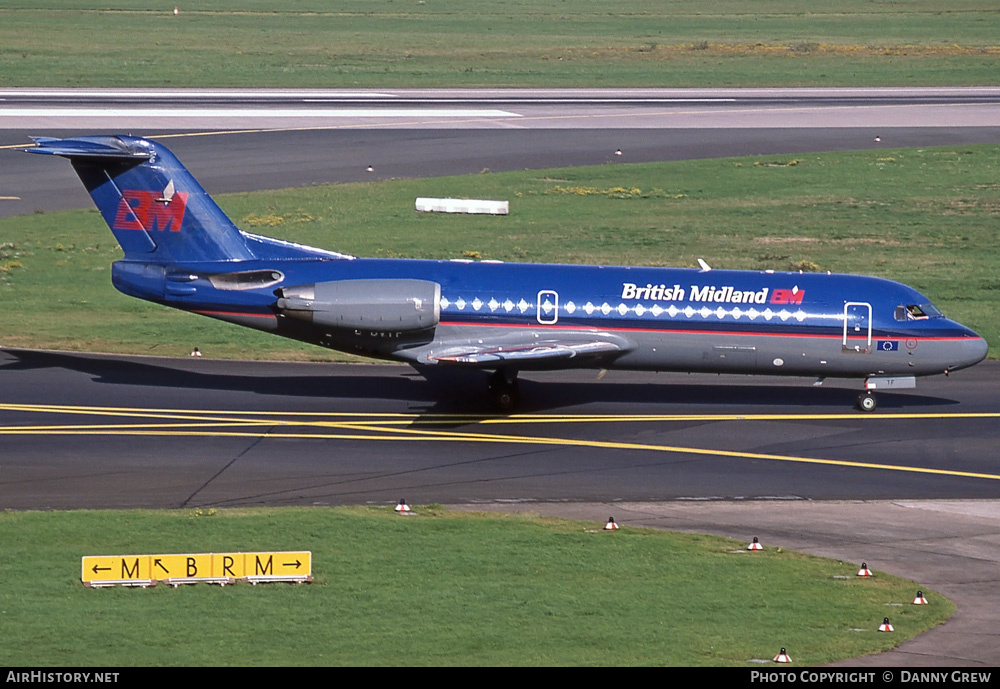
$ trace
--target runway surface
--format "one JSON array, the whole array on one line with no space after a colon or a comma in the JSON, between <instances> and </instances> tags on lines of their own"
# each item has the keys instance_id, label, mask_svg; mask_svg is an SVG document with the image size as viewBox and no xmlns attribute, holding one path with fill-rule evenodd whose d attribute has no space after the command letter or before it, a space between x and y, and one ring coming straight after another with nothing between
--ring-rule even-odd
<instances>
[{"instance_id":1,"label":"runway surface","mask_svg":"<svg viewBox=\"0 0 1000 689\"><path fill-rule=\"evenodd\" d=\"M1000 88L968 89L720 89L425 91L152 91L0 89L0 217L36 212L90 207L91 202L70 167L13 150L30 143L29 135L62 137L82 134L129 133L162 137L211 194L400 177L429 177L497 171L732 156L1000 142ZM279 116L292 107L296 116Z\"/></svg>"},{"instance_id":2,"label":"runway surface","mask_svg":"<svg viewBox=\"0 0 1000 689\"><path fill-rule=\"evenodd\" d=\"M44 127L103 127L111 118L116 126L203 129L225 119L222 129L259 128L413 128L417 129L504 128L578 129L583 128L754 128L779 126L822 127L988 126L997 124L1000 89L993 87L958 88L638 89L415 89L357 90L95 89L0 89L0 124L3 128Z\"/></svg>"},{"instance_id":3,"label":"runway surface","mask_svg":"<svg viewBox=\"0 0 1000 689\"><path fill-rule=\"evenodd\" d=\"M921 380L916 390L882 394L878 413L863 416L852 409L857 383L829 383L817 389L807 380L612 373L598 382L594 371L523 375L524 416L489 416L481 379L431 384L406 368L172 360L3 350L0 355L0 507L15 509L90 507L189 507L216 505L436 502L551 512L600 521L613 506L623 521L762 539L827 556L874 561L878 568L926 582L958 602L959 612L948 624L887 654L850 663L872 665L996 665L1000 660L994 609L1000 542L997 364L984 364L950 377ZM12 151L32 134L59 136L129 130L162 135L211 193L318 183L639 161L1000 141L1000 90L843 90L827 91L486 92L470 98L464 92L196 93L180 104L175 93L0 93L0 215L92 206L71 168Z\"/></svg>"}]
</instances>

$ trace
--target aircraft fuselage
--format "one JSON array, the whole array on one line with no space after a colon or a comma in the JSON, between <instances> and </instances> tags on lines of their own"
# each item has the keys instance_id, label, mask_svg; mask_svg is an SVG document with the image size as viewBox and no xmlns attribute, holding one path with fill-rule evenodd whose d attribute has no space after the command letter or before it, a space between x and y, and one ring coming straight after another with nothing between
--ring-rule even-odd
<instances>
[{"instance_id":1,"label":"aircraft fuselage","mask_svg":"<svg viewBox=\"0 0 1000 689\"><path fill-rule=\"evenodd\" d=\"M448 364L435 356L448 347L523 345L534 340L606 340L620 347L587 361L588 367L650 370L853 377L880 375L922 376L960 369L984 358L986 343L972 330L941 316L910 319L905 308L930 304L920 292L895 281L859 275L661 268L379 259L304 259L300 260L159 266L155 264L117 263L113 272L115 285L125 293L186 310L334 348L422 365ZM433 327L407 330L332 327L291 318L277 306L276 293L285 286L343 281L403 279L440 284L439 317ZM261 287L218 289L212 276L259 272L281 276ZM481 369L513 364L520 369L563 368L566 362L527 358L515 363L480 361Z\"/></svg>"}]
</instances>

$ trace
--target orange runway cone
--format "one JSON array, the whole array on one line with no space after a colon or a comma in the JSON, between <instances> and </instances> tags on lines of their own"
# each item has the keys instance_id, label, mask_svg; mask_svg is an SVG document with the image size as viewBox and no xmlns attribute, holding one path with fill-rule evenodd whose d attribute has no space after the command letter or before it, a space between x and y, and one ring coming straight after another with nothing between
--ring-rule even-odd
<instances>
[{"instance_id":1,"label":"orange runway cone","mask_svg":"<svg viewBox=\"0 0 1000 689\"><path fill-rule=\"evenodd\" d=\"M411 514L411 509L404 499L401 499L395 508L395 513L402 515L407 515Z\"/></svg>"},{"instance_id":2,"label":"orange runway cone","mask_svg":"<svg viewBox=\"0 0 1000 689\"><path fill-rule=\"evenodd\" d=\"M750 551L761 551L762 547L759 541L758 537L753 537L752 542L748 545L747 550Z\"/></svg>"},{"instance_id":3,"label":"orange runway cone","mask_svg":"<svg viewBox=\"0 0 1000 689\"><path fill-rule=\"evenodd\" d=\"M792 663L791 659L786 652L786 648L781 648L779 654L774 658L774 662L779 663Z\"/></svg>"},{"instance_id":4,"label":"orange runway cone","mask_svg":"<svg viewBox=\"0 0 1000 689\"><path fill-rule=\"evenodd\" d=\"M867 564L863 562L861 566L861 569L857 572L857 576L862 577L872 577L872 572L868 569Z\"/></svg>"},{"instance_id":5,"label":"orange runway cone","mask_svg":"<svg viewBox=\"0 0 1000 689\"><path fill-rule=\"evenodd\" d=\"M918 591L912 603L915 605L928 605L926 598L923 596L922 591Z\"/></svg>"},{"instance_id":6,"label":"orange runway cone","mask_svg":"<svg viewBox=\"0 0 1000 689\"><path fill-rule=\"evenodd\" d=\"M609 531L618 530L619 527L614 520L613 517L609 517L609 518L603 530Z\"/></svg>"},{"instance_id":7,"label":"orange runway cone","mask_svg":"<svg viewBox=\"0 0 1000 689\"><path fill-rule=\"evenodd\" d=\"M893 632L894 630L893 626L890 623L888 617L886 617L883 622L878 629L879 632Z\"/></svg>"}]
</instances>

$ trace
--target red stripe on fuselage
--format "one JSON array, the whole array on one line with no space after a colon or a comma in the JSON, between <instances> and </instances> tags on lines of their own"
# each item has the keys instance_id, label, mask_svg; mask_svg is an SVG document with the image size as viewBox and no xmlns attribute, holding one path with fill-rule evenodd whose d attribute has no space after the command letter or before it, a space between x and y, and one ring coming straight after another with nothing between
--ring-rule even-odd
<instances>
[{"instance_id":1,"label":"red stripe on fuselage","mask_svg":"<svg viewBox=\"0 0 1000 689\"><path fill-rule=\"evenodd\" d=\"M675 328L650 328L604 327L532 323L524 324L458 322L441 321L441 325L464 327L487 327L529 329L571 330L597 332L601 331L624 332L639 332L671 334L742 336L788 337L844 339L842 333L819 334L794 332L745 331L704 330ZM894 339L903 340L910 339L922 341L955 341L977 339L969 336L920 336L897 334L878 334L873 332L870 339ZM866 335L849 335L847 339L869 339Z\"/></svg>"}]
</instances>

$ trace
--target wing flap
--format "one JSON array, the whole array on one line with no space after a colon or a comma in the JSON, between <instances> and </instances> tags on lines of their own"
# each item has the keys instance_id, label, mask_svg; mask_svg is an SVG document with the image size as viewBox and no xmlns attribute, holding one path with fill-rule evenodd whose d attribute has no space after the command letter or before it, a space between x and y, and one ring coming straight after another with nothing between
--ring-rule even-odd
<instances>
[{"instance_id":1,"label":"wing flap","mask_svg":"<svg viewBox=\"0 0 1000 689\"><path fill-rule=\"evenodd\" d=\"M506 363L517 366L550 365L558 368L563 361L569 367L576 365L585 365L587 360L621 354L629 348L620 343L602 340L574 341L547 340L521 343L509 342L502 345L494 344L448 346L435 348L422 357L423 363L487 368ZM580 360L572 364L568 360Z\"/></svg>"}]
</instances>

